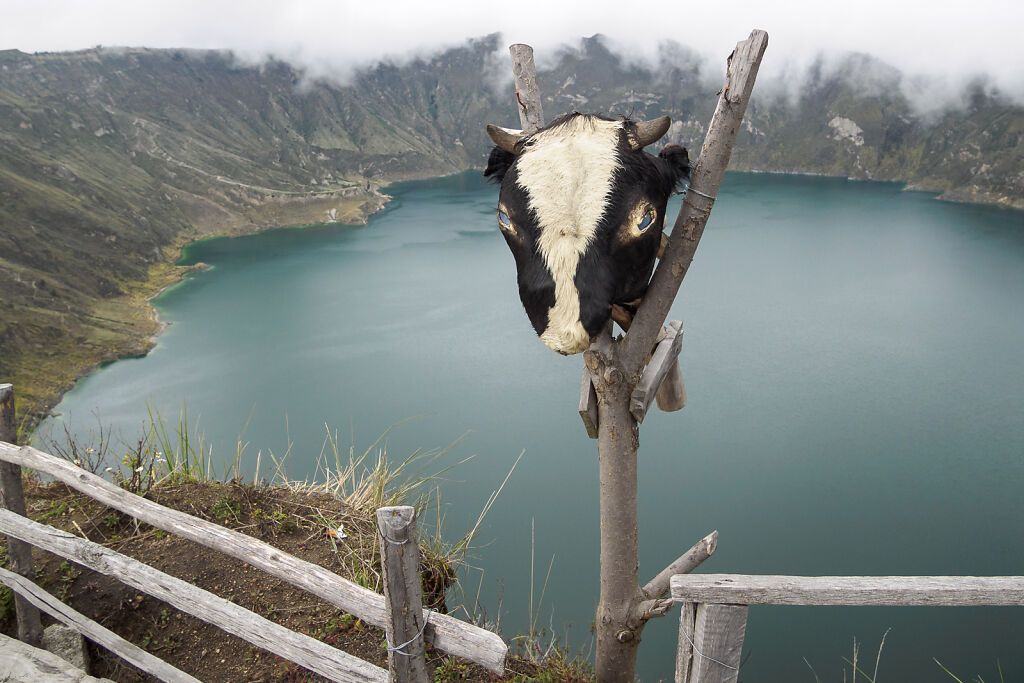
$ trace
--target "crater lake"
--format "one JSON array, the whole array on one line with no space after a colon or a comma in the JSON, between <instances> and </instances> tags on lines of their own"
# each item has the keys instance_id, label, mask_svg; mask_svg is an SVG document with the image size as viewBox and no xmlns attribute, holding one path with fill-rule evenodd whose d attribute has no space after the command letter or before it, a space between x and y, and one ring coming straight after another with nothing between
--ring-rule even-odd
<instances>
[{"instance_id":1,"label":"crater lake","mask_svg":"<svg viewBox=\"0 0 1024 683\"><path fill-rule=\"evenodd\" d=\"M681 365L690 403L679 413L651 412L642 426L639 458L641 581L646 581L709 531L720 531L718 550L698 572L801 575L1024 575L1024 212L946 203L892 184L814 177L728 174L699 249L670 316L685 321ZM381 437L391 461L454 444L436 462L437 470L475 455L438 479L444 536L455 541L470 528L521 452L526 452L477 534L463 588L472 599L480 586L481 615L500 624L506 641L536 625L551 630L573 651L592 655L591 625L598 598L598 454L577 413L582 359L552 353L537 339L518 301L514 263L495 224L496 188L469 174L391 185L392 202L364 226L324 225L201 242L187 247L183 262L210 264L154 301L168 327L149 356L115 362L80 381L37 434L66 425L84 438L100 421L127 442L141 434L152 408L173 423L183 408L211 446L218 469L234 458L237 440L248 444L241 462L251 477L258 450L266 469L272 452L292 479L315 479L327 429L360 452ZM879 671L881 681L950 681L933 656L961 678L996 680L1024 680L1024 608L841 608L751 607L742 680L838 681L857 640L870 673L882 634L887 634ZM672 680L679 610L645 629L638 673L644 681Z\"/></svg>"}]
</instances>

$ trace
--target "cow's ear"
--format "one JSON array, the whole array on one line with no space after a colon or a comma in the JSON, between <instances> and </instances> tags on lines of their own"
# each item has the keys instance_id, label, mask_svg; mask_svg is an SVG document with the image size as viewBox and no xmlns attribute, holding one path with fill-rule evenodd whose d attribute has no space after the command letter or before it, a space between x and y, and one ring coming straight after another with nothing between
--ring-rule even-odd
<instances>
[{"instance_id":1,"label":"cow's ear","mask_svg":"<svg viewBox=\"0 0 1024 683\"><path fill-rule=\"evenodd\" d=\"M674 144L670 144L663 148L659 154L659 158L662 159L667 167L667 173L673 188L677 188L679 183L684 180L689 180L691 168L687 150L683 147Z\"/></svg>"},{"instance_id":2,"label":"cow's ear","mask_svg":"<svg viewBox=\"0 0 1024 683\"><path fill-rule=\"evenodd\" d=\"M515 155L496 146L491 151L486 168L483 175L494 183L501 183L506 173L515 161Z\"/></svg>"}]
</instances>

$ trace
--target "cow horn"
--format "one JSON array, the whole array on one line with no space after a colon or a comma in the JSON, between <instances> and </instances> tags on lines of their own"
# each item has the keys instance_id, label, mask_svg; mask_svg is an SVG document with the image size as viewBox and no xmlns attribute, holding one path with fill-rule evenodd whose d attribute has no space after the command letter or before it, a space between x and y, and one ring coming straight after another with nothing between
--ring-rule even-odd
<instances>
[{"instance_id":1,"label":"cow horn","mask_svg":"<svg viewBox=\"0 0 1024 683\"><path fill-rule=\"evenodd\" d=\"M638 122L636 135L637 141L635 149L639 150L656 141L662 137L667 131L671 123L670 117L666 115L649 121Z\"/></svg>"},{"instance_id":2,"label":"cow horn","mask_svg":"<svg viewBox=\"0 0 1024 683\"><path fill-rule=\"evenodd\" d=\"M516 145L524 136L523 131L504 128L487 123L486 130L488 135L496 146L510 153L516 153Z\"/></svg>"}]
</instances>

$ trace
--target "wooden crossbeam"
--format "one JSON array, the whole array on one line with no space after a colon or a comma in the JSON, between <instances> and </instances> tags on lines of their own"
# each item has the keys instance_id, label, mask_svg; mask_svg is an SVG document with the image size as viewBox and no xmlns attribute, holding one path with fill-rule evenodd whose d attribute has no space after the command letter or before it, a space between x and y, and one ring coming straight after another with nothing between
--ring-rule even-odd
<instances>
[{"instance_id":1,"label":"wooden crossbeam","mask_svg":"<svg viewBox=\"0 0 1024 683\"><path fill-rule=\"evenodd\" d=\"M68 606L28 579L0 567L0 580L37 609L45 611L53 617L96 643L101 645L142 670L162 681L173 683L200 683L197 679L145 651Z\"/></svg>"},{"instance_id":2,"label":"wooden crossbeam","mask_svg":"<svg viewBox=\"0 0 1024 683\"><path fill-rule=\"evenodd\" d=\"M885 606L1024 606L1024 576L822 576L814 577L769 575L691 574L672 576L671 583L672 598L680 601L738 604Z\"/></svg>"},{"instance_id":3,"label":"wooden crossbeam","mask_svg":"<svg viewBox=\"0 0 1024 683\"><path fill-rule=\"evenodd\" d=\"M5 510L0 510L0 531L101 573L108 575L240 638L333 680L344 681L388 681L387 672L379 667L308 636L286 628L216 595L108 548L66 532L38 523ZM69 625L77 629L82 625L77 621Z\"/></svg>"}]
</instances>

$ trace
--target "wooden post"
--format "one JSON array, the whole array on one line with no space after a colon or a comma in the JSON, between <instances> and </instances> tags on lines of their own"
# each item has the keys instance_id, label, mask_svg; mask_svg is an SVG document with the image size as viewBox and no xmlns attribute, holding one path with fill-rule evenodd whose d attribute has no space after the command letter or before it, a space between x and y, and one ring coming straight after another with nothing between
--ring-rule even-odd
<instances>
[{"instance_id":1,"label":"wooden post","mask_svg":"<svg viewBox=\"0 0 1024 683\"><path fill-rule=\"evenodd\" d=\"M694 631L696 614L696 603L686 601L681 607L675 678L675 683L689 683L690 672L692 665Z\"/></svg>"},{"instance_id":2,"label":"wooden post","mask_svg":"<svg viewBox=\"0 0 1024 683\"><path fill-rule=\"evenodd\" d=\"M702 604L697 604L694 632L692 663L689 683L737 683L748 610L746 605Z\"/></svg>"},{"instance_id":3,"label":"wooden post","mask_svg":"<svg viewBox=\"0 0 1024 683\"><path fill-rule=\"evenodd\" d=\"M426 626L422 605L421 579L419 569L419 556L414 507L409 506L382 507L376 512L387 613L386 631L388 644L388 668L393 681L397 683L426 683L428 679L425 657L425 644L424 633Z\"/></svg>"},{"instance_id":4,"label":"wooden post","mask_svg":"<svg viewBox=\"0 0 1024 683\"><path fill-rule=\"evenodd\" d=\"M12 463L0 462L0 490L5 508L21 516L26 516L26 505L23 492L21 466ZM15 594L15 605L19 640L37 647L41 646L42 632L39 609L19 594ZM16 444L17 434L15 419L14 390L12 384L0 384L0 441ZM7 544L11 570L26 579L33 580L34 569L30 545L14 538L8 537Z\"/></svg>"},{"instance_id":5,"label":"wooden post","mask_svg":"<svg viewBox=\"0 0 1024 683\"><path fill-rule=\"evenodd\" d=\"M596 623L597 647L595 666L598 680L604 683L633 681L640 635L645 624L642 592L636 584L638 560L637 459L639 424L629 410L631 395L690 264L720 186L748 102L768 38L766 32L754 30L747 40L739 42L728 60L726 82L720 94L690 186L663 255L626 336L606 354L591 348L598 357L599 372L595 372L594 386L599 400L599 458L601 554L601 595Z\"/></svg>"}]
</instances>

